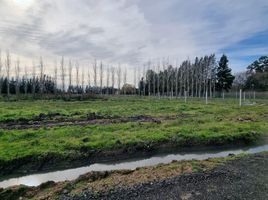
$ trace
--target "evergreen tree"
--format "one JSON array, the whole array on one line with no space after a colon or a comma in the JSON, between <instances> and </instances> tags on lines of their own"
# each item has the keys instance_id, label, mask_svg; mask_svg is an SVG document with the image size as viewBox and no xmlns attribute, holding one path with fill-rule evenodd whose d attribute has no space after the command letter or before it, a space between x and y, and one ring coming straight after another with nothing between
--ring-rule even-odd
<instances>
[{"instance_id":1,"label":"evergreen tree","mask_svg":"<svg viewBox=\"0 0 268 200\"><path fill-rule=\"evenodd\" d=\"M216 76L217 80L217 85L216 83L217 90L222 92L224 91L228 92L231 87L235 77L231 74L231 68L228 67L228 59L226 55L222 55L222 56L218 64Z\"/></svg>"}]
</instances>

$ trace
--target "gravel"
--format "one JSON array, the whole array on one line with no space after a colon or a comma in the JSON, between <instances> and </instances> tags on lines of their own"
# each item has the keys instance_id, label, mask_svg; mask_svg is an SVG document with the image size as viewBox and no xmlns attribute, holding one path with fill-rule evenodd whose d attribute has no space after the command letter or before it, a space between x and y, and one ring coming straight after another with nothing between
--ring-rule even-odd
<instances>
[{"instance_id":1,"label":"gravel","mask_svg":"<svg viewBox=\"0 0 268 200\"><path fill-rule=\"evenodd\" d=\"M234 200L268 200L268 152L266 152L243 157L230 161L210 171L202 173L196 173L174 177L164 180L140 184L130 187L121 187L105 193L97 194L89 190L84 192L77 196L73 196L62 194L59 199L66 200L101 199L126 199L130 200L135 199L152 199L156 200L175 199L190 200L194 199L217 200L223 199Z\"/></svg>"}]
</instances>

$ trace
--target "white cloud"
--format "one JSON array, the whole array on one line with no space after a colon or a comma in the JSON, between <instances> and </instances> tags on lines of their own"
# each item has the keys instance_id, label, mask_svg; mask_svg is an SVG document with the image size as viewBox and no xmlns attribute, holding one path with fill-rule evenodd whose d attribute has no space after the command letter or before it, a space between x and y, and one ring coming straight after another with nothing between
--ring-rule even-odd
<instances>
[{"instance_id":1,"label":"white cloud","mask_svg":"<svg viewBox=\"0 0 268 200\"><path fill-rule=\"evenodd\" d=\"M37 58L41 55L52 61L56 57L63 56L75 58L88 62L94 57L105 62L122 63L136 66L148 59L171 56L177 57L181 60L210 53L220 54L223 48L229 47L248 37L252 37L257 33L268 29L268 23L263 23L264 19L268 19L268 0L260 0L235 1L195 0L188 1L178 0L102 0L45 0L41 1L33 0L31 5L23 6L16 4L14 0L1 0L0 5L0 41L2 49L7 49L25 58Z\"/></svg>"}]
</instances>

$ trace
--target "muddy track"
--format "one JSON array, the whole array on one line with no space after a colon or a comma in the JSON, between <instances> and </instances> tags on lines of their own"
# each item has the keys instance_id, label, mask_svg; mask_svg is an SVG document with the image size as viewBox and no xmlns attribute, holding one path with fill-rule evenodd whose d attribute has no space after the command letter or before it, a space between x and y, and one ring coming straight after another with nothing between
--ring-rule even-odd
<instances>
[{"instance_id":1,"label":"muddy track","mask_svg":"<svg viewBox=\"0 0 268 200\"><path fill-rule=\"evenodd\" d=\"M41 121L31 121L24 123L14 124L16 123L4 123L0 124L1 129L6 129L10 130L15 129L26 129L30 128L37 129L41 127L47 127L49 128L57 126L57 127L64 126L83 126L97 124L101 125L105 125L117 123L138 122L146 122L161 123L161 120L158 118L154 118L146 116L136 116L132 117L115 118L99 119L73 119L59 120L53 121L55 120L49 121L51 120Z\"/></svg>"},{"instance_id":2,"label":"muddy track","mask_svg":"<svg viewBox=\"0 0 268 200\"><path fill-rule=\"evenodd\" d=\"M180 117L186 117L184 116L170 116L154 117L142 115L137 116L123 117L119 117L99 116L93 115L90 117L85 118L87 119L65 119L61 118L57 119L57 118L52 120L48 119L38 120L24 120L18 121L0 122L0 125L1 129L13 130L15 129L19 130L20 129L30 129L28 128L37 129L42 127L46 127L50 128L52 127L69 126L82 126L98 124L101 125L106 125L118 123L139 122L148 122L160 124L162 122L160 121L169 120L174 120Z\"/></svg>"},{"instance_id":3,"label":"muddy track","mask_svg":"<svg viewBox=\"0 0 268 200\"><path fill-rule=\"evenodd\" d=\"M210 171L178 176L159 181L155 181L142 184L138 184L130 187L120 187L104 193L98 193L97 195L93 192L89 190L83 192L82 194L73 196L71 195L61 195L59 199L67 200L100 199L112 199L116 200L123 199L157 199L162 200L166 199L195 200L195 199L202 200L226 199L235 200L264 200L268 199L268 152L248 156L230 161L223 165L221 165Z\"/></svg>"}]
</instances>

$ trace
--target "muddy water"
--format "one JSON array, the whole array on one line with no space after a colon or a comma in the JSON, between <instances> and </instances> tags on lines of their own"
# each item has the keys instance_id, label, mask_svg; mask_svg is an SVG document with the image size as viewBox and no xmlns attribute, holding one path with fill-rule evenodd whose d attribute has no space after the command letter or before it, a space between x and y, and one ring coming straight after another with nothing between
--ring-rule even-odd
<instances>
[{"instance_id":1,"label":"muddy water","mask_svg":"<svg viewBox=\"0 0 268 200\"><path fill-rule=\"evenodd\" d=\"M46 173L34 174L15 178L11 178L0 182L0 187L4 188L17 185L37 186L45 182L50 181L54 181L56 182L68 180L73 180L77 178L81 175L91 171L104 171L115 170L130 169L134 169L138 167L142 167L156 165L162 163L169 163L174 160L189 160L194 159L199 160L216 157L225 157L230 154L251 153L255 153L263 151L268 151L268 144L256 146L246 147L242 147L225 149L219 148L213 148L205 149L197 151L188 151L177 153L168 153L155 155L149 158L138 158L129 160L125 160L120 162L100 163L93 164L89 166L71 169L51 172Z\"/></svg>"}]
</instances>

